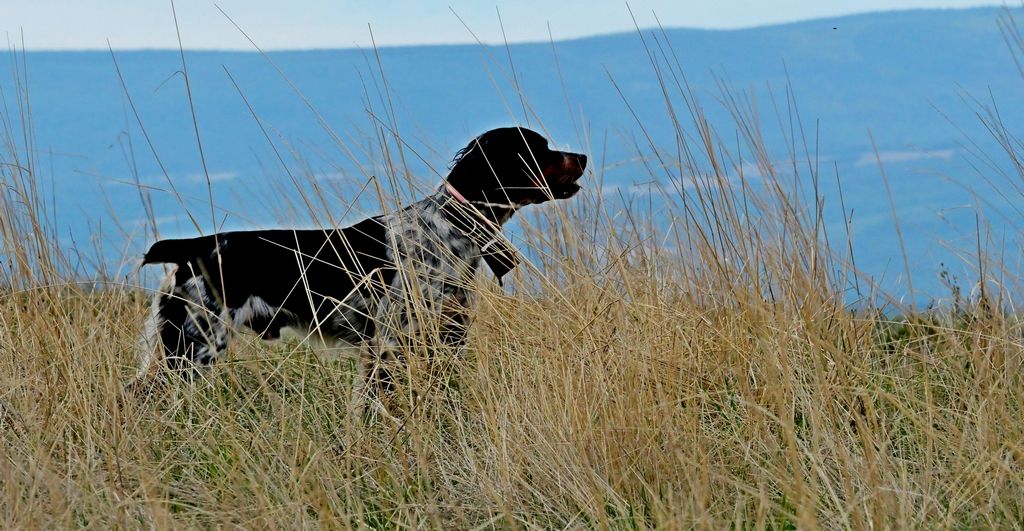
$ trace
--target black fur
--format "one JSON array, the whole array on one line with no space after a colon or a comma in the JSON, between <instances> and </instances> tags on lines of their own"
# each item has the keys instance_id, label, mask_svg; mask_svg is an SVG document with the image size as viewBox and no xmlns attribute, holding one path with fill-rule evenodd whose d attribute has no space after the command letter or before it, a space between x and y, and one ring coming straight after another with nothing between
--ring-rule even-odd
<instances>
[{"instance_id":1,"label":"black fur","mask_svg":"<svg viewBox=\"0 0 1024 531\"><path fill-rule=\"evenodd\" d=\"M354 292L371 298L390 283L394 273L392 265L386 261L385 230L379 216L339 230L270 230L230 232L189 239L158 241L145 255L143 263L172 263L178 265L175 285L181 285L196 276L202 277L213 290L216 304L228 308L238 308L254 295L282 311L243 323L266 339L276 339L284 326L320 323L325 333L352 343L364 340L373 334L373 324L370 318L348 327L330 325L330 317L338 311L327 299L344 300Z\"/></svg>"}]
</instances>

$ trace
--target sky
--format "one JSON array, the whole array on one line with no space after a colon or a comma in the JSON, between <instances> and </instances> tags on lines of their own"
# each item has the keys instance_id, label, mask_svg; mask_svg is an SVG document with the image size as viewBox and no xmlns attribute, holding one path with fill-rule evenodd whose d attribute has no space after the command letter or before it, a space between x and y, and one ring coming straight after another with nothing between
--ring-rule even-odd
<instances>
[{"instance_id":1,"label":"sky","mask_svg":"<svg viewBox=\"0 0 1024 531\"><path fill-rule=\"evenodd\" d=\"M338 48L370 45L370 27L377 46L476 42L501 43L503 23L508 42L547 41L549 29L555 40L633 30L633 22L624 0L488 0L412 0L176 0L175 5L184 48L252 50L252 46L218 9L217 5L264 49ZM178 46L170 0L0 0L0 31L19 46L23 36L26 49L106 49L108 40L115 49L174 48ZM629 4L641 28L657 25L655 15L665 27L740 28L870 11L922 8L956 8L1000 4L996 2L972 0L629 0Z\"/></svg>"}]
</instances>

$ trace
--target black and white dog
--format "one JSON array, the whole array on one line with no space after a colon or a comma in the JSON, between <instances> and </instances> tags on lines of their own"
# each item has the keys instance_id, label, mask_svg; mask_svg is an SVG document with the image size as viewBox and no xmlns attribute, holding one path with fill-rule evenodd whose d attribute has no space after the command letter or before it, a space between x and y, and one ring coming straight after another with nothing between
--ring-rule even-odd
<instances>
[{"instance_id":1,"label":"black and white dog","mask_svg":"<svg viewBox=\"0 0 1024 531\"><path fill-rule=\"evenodd\" d=\"M140 376L148 372L154 361L162 358L169 369L189 374L222 356L234 328L247 327L266 339L277 339L285 327L308 331L308 335L360 347L364 377L378 386L390 386L393 363L402 360L405 349L431 341L458 347L463 343L470 315L472 279L482 259L499 279L517 264L517 252L502 235L501 227L523 206L572 197L581 187L575 182L584 174L586 155L551 150L545 137L524 127L493 129L472 140L456 157L443 186L432 195L392 213L377 216L340 229L238 231L193 238L157 241L146 254L143 263L170 263L176 265L155 296L140 347Z\"/></svg>"}]
</instances>

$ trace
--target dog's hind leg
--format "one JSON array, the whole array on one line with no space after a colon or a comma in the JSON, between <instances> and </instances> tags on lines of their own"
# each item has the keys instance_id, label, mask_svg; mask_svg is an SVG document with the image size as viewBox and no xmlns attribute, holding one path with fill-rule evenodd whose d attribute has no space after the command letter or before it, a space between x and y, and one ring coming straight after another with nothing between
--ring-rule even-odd
<instances>
[{"instance_id":1,"label":"dog's hind leg","mask_svg":"<svg viewBox=\"0 0 1024 531\"><path fill-rule=\"evenodd\" d=\"M349 413L351 418L366 418L375 417L389 419L397 424L401 424L389 408L395 391L396 379L402 376L404 356L401 355L397 344L382 344L372 339L362 343L353 378Z\"/></svg>"},{"instance_id":2,"label":"dog's hind leg","mask_svg":"<svg viewBox=\"0 0 1024 531\"><path fill-rule=\"evenodd\" d=\"M182 275L180 271L170 277L170 282L166 281L154 301L150 317L155 325L147 324L147 333L154 329L162 349L154 348L150 356L155 357L161 349L166 367L189 378L197 368L211 364L225 351L230 334L230 323L225 319L227 315L216 300L203 277ZM157 341L148 340L146 349Z\"/></svg>"},{"instance_id":3,"label":"dog's hind leg","mask_svg":"<svg viewBox=\"0 0 1024 531\"><path fill-rule=\"evenodd\" d=\"M155 362L162 357L163 349L160 339L163 320L161 316L161 302L164 296L172 294L175 286L175 270L171 270L161 282L157 292L153 297L145 323L143 331L137 342L136 353L137 370L135 380L141 379L147 376L152 369Z\"/></svg>"}]
</instances>

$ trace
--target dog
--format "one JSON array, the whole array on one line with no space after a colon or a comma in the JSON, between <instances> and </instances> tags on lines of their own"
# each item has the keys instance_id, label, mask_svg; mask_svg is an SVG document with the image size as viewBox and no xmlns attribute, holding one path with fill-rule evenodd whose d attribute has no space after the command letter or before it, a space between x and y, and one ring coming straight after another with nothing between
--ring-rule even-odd
<instances>
[{"instance_id":1,"label":"dog","mask_svg":"<svg viewBox=\"0 0 1024 531\"><path fill-rule=\"evenodd\" d=\"M433 194L396 211L372 217L342 229L288 229L227 232L187 239L169 239L156 242L145 254L143 264L167 263L175 266L154 296L140 346L139 376L147 374L158 358L173 372L189 375L221 358L235 329L248 328L266 340L278 339L285 328L304 330L308 336L359 348L362 379L375 390L391 388L395 364L401 364L408 349L430 344L460 348L464 342L473 304L472 281L482 262L487 264L499 283L521 258L502 233L502 226L522 207L575 196L586 167L587 155L549 149L548 141L537 132L518 126L491 130L475 138L456 155L442 186Z\"/></svg>"}]
</instances>

